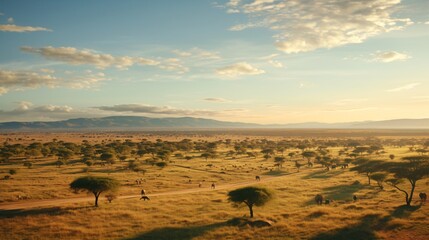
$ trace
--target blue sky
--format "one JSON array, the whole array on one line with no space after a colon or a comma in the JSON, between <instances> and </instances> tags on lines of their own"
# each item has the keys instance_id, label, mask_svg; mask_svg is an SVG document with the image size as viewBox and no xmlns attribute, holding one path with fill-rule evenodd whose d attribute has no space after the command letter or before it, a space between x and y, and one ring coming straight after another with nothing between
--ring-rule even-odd
<instances>
[{"instance_id":1,"label":"blue sky","mask_svg":"<svg viewBox=\"0 0 429 240\"><path fill-rule=\"evenodd\" d=\"M198 0L166 1L13 1L1 0L0 9L0 121L58 120L80 117L98 117L116 115L131 115L157 117L176 117L187 116L256 123L331 122L377 120L399 118L428 118L429 94L429 0L404 1L392 0L319 1L279 0L236 0L222 1Z\"/></svg>"}]
</instances>

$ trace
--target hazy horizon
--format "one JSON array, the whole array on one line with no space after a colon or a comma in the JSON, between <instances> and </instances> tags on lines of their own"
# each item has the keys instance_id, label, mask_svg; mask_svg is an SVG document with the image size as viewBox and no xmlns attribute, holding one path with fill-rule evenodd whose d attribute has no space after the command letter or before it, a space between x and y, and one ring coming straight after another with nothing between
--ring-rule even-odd
<instances>
[{"instance_id":1,"label":"hazy horizon","mask_svg":"<svg viewBox=\"0 0 429 240\"><path fill-rule=\"evenodd\" d=\"M0 37L2 41L0 59L0 122L19 121L52 121L76 118L115 116L178 117L195 117L224 121L269 124L280 124L312 122L330 123L429 118L429 73L427 69L429 58L429 2L420 0L400 1L367 0L347 1L334 0L327 4L322 1L275 0L181 1L22 1L3 1L0 10Z\"/></svg>"}]
</instances>

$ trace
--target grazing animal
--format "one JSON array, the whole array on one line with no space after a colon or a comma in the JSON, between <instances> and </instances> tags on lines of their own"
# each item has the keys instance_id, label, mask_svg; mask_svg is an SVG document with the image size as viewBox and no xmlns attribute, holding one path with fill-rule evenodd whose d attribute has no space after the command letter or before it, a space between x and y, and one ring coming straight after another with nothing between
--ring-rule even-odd
<instances>
[{"instance_id":1,"label":"grazing animal","mask_svg":"<svg viewBox=\"0 0 429 240\"><path fill-rule=\"evenodd\" d=\"M309 166L307 167L313 167L313 163L309 161L307 165Z\"/></svg>"},{"instance_id":2,"label":"grazing animal","mask_svg":"<svg viewBox=\"0 0 429 240\"><path fill-rule=\"evenodd\" d=\"M332 200L328 199L326 199L325 202L325 204L330 204Z\"/></svg>"},{"instance_id":3,"label":"grazing animal","mask_svg":"<svg viewBox=\"0 0 429 240\"><path fill-rule=\"evenodd\" d=\"M215 183L212 183L211 185L211 189L215 189L216 187Z\"/></svg>"},{"instance_id":4,"label":"grazing animal","mask_svg":"<svg viewBox=\"0 0 429 240\"><path fill-rule=\"evenodd\" d=\"M421 203L425 203L427 199L427 194L423 192L422 192L420 193L419 194L419 198L420 196Z\"/></svg>"},{"instance_id":5,"label":"grazing animal","mask_svg":"<svg viewBox=\"0 0 429 240\"><path fill-rule=\"evenodd\" d=\"M353 200L356 201L358 200L356 199L358 199L356 195L353 195Z\"/></svg>"},{"instance_id":6,"label":"grazing animal","mask_svg":"<svg viewBox=\"0 0 429 240\"><path fill-rule=\"evenodd\" d=\"M260 176L257 176L255 177L256 181L260 181Z\"/></svg>"},{"instance_id":7,"label":"grazing animal","mask_svg":"<svg viewBox=\"0 0 429 240\"><path fill-rule=\"evenodd\" d=\"M141 197L140 200L143 199L144 201L149 200L151 199L149 197L144 195L144 196Z\"/></svg>"},{"instance_id":8,"label":"grazing animal","mask_svg":"<svg viewBox=\"0 0 429 240\"><path fill-rule=\"evenodd\" d=\"M141 191L141 195L143 196L146 195L146 192L143 188Z\"/></svg>"},{"instance_id":9,"label":"grazing animal","mask_svg":"<svg viewBox=\"0 0 429 240\"><path fill-rule=\"evenodd\" d=\"M318 205L321 205L323 202L323 196L319 194L318 193L315 197L315 200Z\"/></svg>"},{"instance_id":10,"label":"grazing animal","mask_svg":"<svg viewBox=\"0 0 429 240\"><path fill-rule=\"evenodd\" d=\"M295 166L298 170L299 173L299 170L302 165L303 164L298 163L298 161L295 161Z\"/></svg>"},{"instance_id":11,"label":"grazing animal","mask_svg":"<svg viewBox=\"0 0 429 240\"><path fill-rule=\"evenodd\" d=\"M349 164L345 163L346 164L342 164L341 168L346 169L344 168L348 168Z\"/></svg>"}]
</instances>

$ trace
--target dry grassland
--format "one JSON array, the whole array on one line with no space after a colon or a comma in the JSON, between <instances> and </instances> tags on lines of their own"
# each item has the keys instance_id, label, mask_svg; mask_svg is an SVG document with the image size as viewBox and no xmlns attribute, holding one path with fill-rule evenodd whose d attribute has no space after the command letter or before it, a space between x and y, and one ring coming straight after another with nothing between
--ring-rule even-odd
<instances>
[{"instance_id":1,"label":"dry grassland","mask_svg":"<svg viewBox=\"0 0 429 240\"><path fill-rule=\"evenodd\" d=\"M70 164L59 167L55 166L56 157L35 159L32 168L25 167L18 161L0 164L0 177L12 168L18 171L10 180L0 180L0 207L15 202L35 202L45 199L59 199L91 196L84 193L76 194L69 189L69 183L77 177L87 175L110 176L119 180L122 186L118 194L123 196L138 195L142 187L152 196L150 201L140 201L138 196L115 200L109 204L103 197L98 208L92 206L92 201L54 205L49 207L0 210L0 239L187 239L402 239L429 239L429 205L420 205L416 194L412 208L404 208L404 194L387 185L382 191L373 183L369 186L365 175L339 168L329 171L316 164L312 167L303 166L298 173L294 161L287 161L281 170L276 169L272 158L267 160L260 155L255 159L242 155L233 159L222 156L229 149L224 146L219 149L219 158L204 160L197 151L190 154L196 158L191 160L171 157L169 165L163 169L145 164L146 174L138 173L126 169L126 162L118 162L111 166L86 166L75 159L70 160ZM255 208L255 218L272 221L273 227L256 228L230 225L230 220L236 217L245 217L249 215L247 207L235 208L227 200L227 192L236 188L233 182L266 187L274 190L275 199L264 206ZM139 141L144 138L153 141L159 138L173 141L191 137L183 134L145 135L86 133L52 134L23 133L1 136L3 141L9 137L11 141L26 144L36 141L46 142L55 139L79 143L84 139L95 144L103 140L114 139ZM387 160L389 154L394 154L397 159L410 155L408 147L383 146L386 153L371 158ZM244 139L259 139L261 136L223 135L196 135L191 140ZM330 204L318 206L314 202L314 196L319 193L334 201ZM425 179L418 182L416 192L429 192L429 180ZM187 189L202 189L196 193L168 194L168 192ZM330 148L331 154L336 155L341 148ZM136 185L134 180L143 178L143 185ZM217 183L218 189L210 190L211 182ZM260 175L263 181L255 182L255 175ZM28 197L24 200L17 200L18 195ZM289 149L284 154L293 151L298 149ZM156 193L167 193L157 197ZM353 195L359 198L353 202ZM302 157L295 157L303 162ZM274 140L281 138L275 135Z\"/></svg>"}]
</instances>

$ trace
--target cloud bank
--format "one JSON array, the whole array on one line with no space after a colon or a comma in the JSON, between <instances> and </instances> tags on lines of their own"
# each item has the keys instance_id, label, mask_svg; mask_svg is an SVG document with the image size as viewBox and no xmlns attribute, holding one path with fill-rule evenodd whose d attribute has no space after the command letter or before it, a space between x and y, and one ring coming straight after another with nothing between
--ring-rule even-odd
<instances>
[{"instance_id":1,"label":"cloud bank","mask_svg":"<svg viewBox=\"0 0 429 240\"><path fill-rule=\"evenodd\" d=\"M180 109L174 108L167 106L155 106L140 104L121 104L119 105L94 107L97 109L106 111L119 112L142 113L156 114L165 115L171 115L194 116L202 116L200 115L208 116L212 116L218 114L214 111L204 110L198 110Z\"/></svg>"},{"instance_id":2,"label":"cloud bank","mask_svg":"<svg viewBox=\"0 0 429 240\"><path fill-rule=\"evenodd\" d=\"M71 76L66 79L59 78L49 74L41 74L37 72L23 71L10 71L0 70L0 95L5 94L11 90L34 89L34 88L47 87L51 88L60 87L65 87L79 89L88 88L92 87L101 81L107 80L103 73L100 72L96 73L91 72L83 75Z\"/></svg>"},{"instance_id":3,"label":"cloud bank","mask_svg":"<svg viewBox=\"0 0 429 240\"><path fill-rule=\"evenodd\" d=\"M113 56L109 54L99 53L94 50L88 49L82 49L82 50L71 47L58 47L56 48L51 46L39 48L35 48L27 46L23 46L21 50L28 53L32 53L40 55L50 60L60 61L74 65L92 65L96 67L104 69L105 68L114 66L120 69L126 69L136 64L141 65L157 65L160 63L158 61L150 59L138 57L120 56Z\"/></svg>"},{"instance_id":4,"label":"cloud bank","mask_svg":"<svg viewBox=\"0 0 429 240\"><path fill-rule=\"evenodd\" d=\"M230 0L226 5L228 12L238 12L250 16L251 22L245 24L241 24L231 27L231 30L238 31L254 27L265 27L278 32L274 37L276 40L275 44L278 49L286 53L292 53L307 52L322 48L332 48L354 43L360 43L371 37L387 32L402 29L406 26L412 24L411 20L407 18L397 18L392 16L398 9L401 0L355 0L351 1L339 0L322 1L316 0L251 0Z\"/></svg>"},{"instance_id":5,"label":"cloud bank","mask_svg":"<svg viewBox=\"0 0 429 240\"><path fill-rule=\"evenodd\" d=\"M41 27L24 26L20 26L13 24L6 24L4 25L0 25L0 31L7 32L21 32L19 33L26 32L45 31L52 31L52 30L47 28Z\"/></svg>"}]
</instances>

